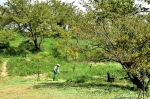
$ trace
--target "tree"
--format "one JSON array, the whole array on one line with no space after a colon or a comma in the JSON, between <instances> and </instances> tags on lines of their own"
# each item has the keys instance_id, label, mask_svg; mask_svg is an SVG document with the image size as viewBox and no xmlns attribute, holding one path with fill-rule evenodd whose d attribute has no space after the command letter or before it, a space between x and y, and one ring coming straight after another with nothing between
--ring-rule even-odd
<instances>
[{"instance_id":1,"label":"tree","mask_svg":"<svg viewBox=\"0 0 150 99\"><path fill-rule=\"evenodd\" d=\"M4 17L5 10L1 5L0 7L0 49L8 48L9 46L9 41L13 39L17 36L17 33L13 30L8 30L10 29L6 30L4 27L5 25L11 21L12 20L7 17Z\"/></svg>"},{"instance_id":2,"label":"tree","mask_svg":"<svg viewBox=\"0 0 150 99\"><path fill-rule=\"evenodd\" d=\"M52 2L49 1L45 2L39 2L38 0L34 2L33 2L30 0L7 0L9 1L5 3L4 8L6 9L5 16L6 17L10 17L8 18L12 19L9 23L9 25L13 26L13 28L18 28L16 29L22 32L26 32L26 36L28 36L32 38L35 48L35 50L40 50L40 46L42 42L45 37L49 37L55 33L57 32L58 27L56 28L55 18L53 10L51 7Z\"/></svg>"},{"instance_id":3,"label":"tree","mask_svg":"<svg viewBox=\"0 0 150 99\"><path fill-rule=\"evenodd\" d=\"M150 43L149 38L150 40L149 25L149 15L144 15L134 14L137 12L137 8L133 6L134 2L133 0L120 0L102 1L94 0L94 2L90 2L90 7L92 4L92 9L88 9L91 8L88 6L87 14L92 11L94 13L90 15L95 18L94 19L91 18L91 23L93 23L93 19L95 22L97 24L92 24L91 28L92 26L94 31L86 34L90 34L91 38L94 37L94 45L92 42L91 45L103 49L98 53L104 55L104 57L99 57L99 59L107 61L114 61L120 63L130 79L139 89L144 90L144 91L148 89L148 85L150 81L150 75L149 71L150 67L150 58L149 60L150 51L149 46L150 48Z\"/></svg>"},{"instance_id":4,"label":"tree","mask_svg":"<svg viewBox=\"0 0 150 99\"><path fill-rule=\"evenodd\" d=\"M10 21L8 22L4 22L12 26L21 32L26 32L26 35L24 36L28 36L32 38L35 48L35 50L40 50L40 45L41 45L44 38L50 37L53 35L55 35L63 38L64 37L68 36L68 34L63 30L63 26L66 25L71 25L72 16L74 13L74 8L72 5L72 3L70 4L63 3L59 1L55 0L48 0L46 3L45 1L41 2L38 1L32 2L32 0L8 0L3 7L3 9L7 10L5 12L5 18L10 19ZM59 23L63 24L62 27L58 24Z\"/></svg>"},{"instance_id":5,"label":"tree","mask_svg":"<svg viewBox=\"0 0 150 99\"><path fill-rule=\"evenodd\" d=\"M71 3L57 2L54 0L53 0L53 4L52 6L55 17L56 15L55 20L56 22L58 27L61 27L58 30L60 31L56 33L54 37L59 37L59 40L56 40L55 45L53 51L54 49L54 53L55 57L64 57L62 58L69 60L67 59L71 56L72 57L74 53L78 54L77 51L78 50L73 49L77 46L73 44L75 43L72 43L72 40L71 40L73 36L74 32L73 33L73 28L76 24L77 22L75 20L77 12L77 10L75 6L73 6L73 2ZM67 29L66 31L65 26L69 26L70 27L68 31Z\"/></svg>"}]
</instances>

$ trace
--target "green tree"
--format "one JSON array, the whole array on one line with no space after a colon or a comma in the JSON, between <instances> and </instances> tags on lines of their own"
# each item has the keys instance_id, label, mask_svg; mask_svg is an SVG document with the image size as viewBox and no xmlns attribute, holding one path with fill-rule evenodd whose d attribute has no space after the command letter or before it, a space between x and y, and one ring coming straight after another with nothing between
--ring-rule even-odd
<instances>
[{"instance_id":1,"label":"green tree","mask_svg":"<svg viewBox=\"0 0 150 99\"><path fill-rule=\"evenodd\" d=\"M9 46L9 41L13 39L17 36L17 32L16 32L13 30L8 29L6 30L7 29L3 27L6 25L7 28L8 26L6 24L10 22L12 20L6 16L5 16L4 12L5 14L6 9L4 8L2 7L4 6L0 6L0 47L1 49L6 48L10 47Z\"/></svg>"},{"instance_id":2,"label":"green tree","mask_svg":"<svg viewBox=\"0 0 150 99\"><path fill-rule=\"evenodd\" d=\"M68 3L60 2L62 1L57 2L54 0L53 1L53 5L51 6L53 9L54 14L56 17L55 16L55 20L57 24L56 28L57 27L59 29L56 29L60 31L56 33L54 37L59 37L59 40L56 40L55 45L53 50L54 52L54 56L56 57L60 56L58 57L63 57L63 58L68 60L69 57L72 57L72 53L70 53L70 50L73 50L73 46L75 46L73 42L72 44L72 39L74 32L72 31L74 26L75 26L76 23L75 20L77 12L77 10L75 6L73 6L73 3ZM69 30L65 30L65 26L69 26Z\"/></svg>"},{"instance_id":3,"label":"green tree","mask_svg":"<svg viewBox=\"0 0 150 99\"><path fill-rule=\"evenodd\" d=\"M74 8L76 8L72 6L72 3L68 4L56 0L52 0L40 2L38 0L34 2L31 2L31 0L8 0L2 8L6 10L4 19L5 18L9 19L11 21L7 22L3 22L12 26L18 30L22 32L22 31L27 33L25 33L26 35L24 36L28 36L32 38L34 45L36 50L40 50L40 45L41 45L44 38L50 37L53 35L55 35L61 38L67 38L66 41L67 43L69 38L69 33L64 31L63 27L66 25L70 25L71 26L74 12L75 14ZM60 25L61 24L63 25Z\"/></svg>"},{"instance_id":4,"label":"green tree","mask_svg":"<svg viewBox=\"0 0 150 99\"><path fill-rule=\"evenodd\" d=\"M9 25L13 26L13 28L15 28L20 31L26 32L26 36L28 36L32 38L35 48L35 50L40 50L40 46L42 42L45 37L49 37L55 33L56 32L51 32L54 30L51 28L55 27L55 24L53 12L52 7L51 9L49 5L52 3L50 1L44 2L39 2L38 0L34 2L33 2L30 0L8 0L3 7L4 8L6 9L5 15L5 19L7 17L9 17L9 19L13 19L9 22Z\"/></svg>"},{"instance_id":5,"label":"green tree","mask_svg":"<svg viewBox=\"0 0 150 99\"><path fill-rule=\"evenodd\" d=\"M94 38L94 45L92 42L91 45L103 49L98 53L104 55L104 57L99 57L99 59L107 61L114 61L120 63L129 77L133 84L137 85L138 88L142 90L146 90L148 89L148 85L150 81L150 75L149 71L150 67L149 59L150 51L150 44L149 21L148 22L149 15L141 15L139 14L135 15L136 11L137 13L137 8L133 6L134 4L134 0L120 0L102 1L94 0L95 2L91 0L90 5L91 6L87 6L88 9L86 14L93 13L90 22L93 23L95 19L96 24L92 24L93 29L93 32L88 33L88 30L86 34L90 34L91 38ZM93 16L94 18L93 20L92 18Z\"/></svg>"}]
</instances>

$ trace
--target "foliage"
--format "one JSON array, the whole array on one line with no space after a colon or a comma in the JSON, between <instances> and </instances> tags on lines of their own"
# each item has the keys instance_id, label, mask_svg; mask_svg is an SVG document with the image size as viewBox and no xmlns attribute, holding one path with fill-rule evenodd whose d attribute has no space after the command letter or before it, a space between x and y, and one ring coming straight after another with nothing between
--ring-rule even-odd
<instances>
[{"instance_id":1,"label":"foliage","mask_svg":"<svg viewBox=\"0 0 150 99\"><path fill-rule=\"evenodd\" d=\"M12 56L26 56L28 54L32 53L34 50L33 44L31 40L29 38L25 38L19 35L18 35L15 37L16 38L10 41L9 42L9 48L8 48L4 51L5 55Z\"/></svg>"},{"instance_id":2,"label":"foliage","mask_svg":"<svg viewBox=\"0 0 150 99\"><path fill-rule=\"evenodd\" d=\"M114 74L122 78L127 75L134 84L143 91L147 90L150 80L150 74L149 70L150 66L149 62L150 48L149 42L150 36L150 24L149 26L150 19L150 15L144 15L136 14L138 9L133 5L135 1L131 0L91 0L85 5L87 9L85 13L76 9L72 4L66 4L55 0L51 0L46 2L42 2L36 1L32 4L30 0L8 0L4 6L1 6L1 13L0 17L1 23L1 29L7 29L1 31L0 36L0 42L8 43L9 42L11 43L9 48L5 50L6 54L10 55L10 59L8 62L8 72L10 76L24 76L37 74L40 70L41 75L45 73L52 79L53 73L51 72L53 68L57 63L61 64L61 68L62 72L60 75L60 79L67 79L68 82L83 83L95 82L98 83L101 81L106 81L106 76L107 72ZM92 66L84 61L83 60L99 62L104 62L109 61L111 63L105 63L98 66ZM11 41L9 40L16 39L16 32L11 30L17 30L25 38L18 41L19 43L16 44L17 40ZM68 25L72 28L69 30L64 30L65 25ZM32 44L36 50L41 50L41 52L33 51L33 47ZM123 68L123 71L120 67L120 63ZM117 79L118 83L121 80ZM114 89L110 89L108 90L113 91ZM105 79L98 78L100 77Z\"/></svg>"},{"instance_id":3,"label":"foliage","mask_svg":"<svg viewBox=\"0 0 150 99\"><path fill-rule=\"evenodd\" d=\"M12 30L0 30L0 49L8 48L9 46L9 41L14 39L17 35L17 33Z\"/></svg>"},{"instance_id":4,"label":"foliage","mask_svg":"<svg viewBox=\"0 0 150 99\"><path fill-rule=\"evenodd\" d=\"M57 22L60 22L60 20L64 20L65 19L59 19L63 17L60 17L60 15L66 15L62 18L66 18L65 20L67 21L66 24L70 24L68 23L70 19L67 19L71 16L70 14L75 10L72 8L73 7L55 0L44 2L36 1L33 3L32 4L31 0L8 0L3 7L6 11L3 11L6 13L1 17L4 18L4 19L7 18L5 21L9 20L7 19L12 19L8 22L4 22L7 23L2 27L8 28L10 28L5 25L12 26L11 28L16 28L21 32L26 32L26 35L23 36L27 36L31 37L36 51L41 49L40 47L42 42L44 38L50 37L53 35L54 35L58 34L63 36L64 35L63 32L64 32L63 28L57 25ZM60 13L64 11L68 11L69 12L62 13ZM61 11L60 10L61 7L62 8ZM60 8L58 8L59 5ZM67 9L69 10L66 10Z\"/></svg>"},{"instance_id":5,"label":"foliage","mask_svg":"<svg viewBox=\"0 0 150 99\"><path fill-rule=\"evenodd\" d=\"M35 48L36 50L40 49L40 45L42 41L45 36L50 36L51 34L51 30L49 30L49 24L51 20L50 16L51 12L51 10L50 10L48 5L46 4L48 3L44 3L34 2L34 5L32 5L30 0L22 1L24 0L10 0L12 1L8 1L7 5L9 8L7 8L9 12L10 8L11 10L10 13L14 20L13 22L17 23L18 26L20 31L23 31L21 30L28 32L28 37L29 35L32 39L34 43Z\"/></svg>"},{"instance_id":6,"label":"foliage","mask_svg":"<svg viewBox=\"0 0 150 99\"><path fill-rule=\"evenodd\" d=\"M92 37L86 38L88 39L94 37L92 45L98 48L102 48L103 50L104 57L98 57L102 60L112 60L120 63L130 78L131 81L139 88L143 90L145 90L149 87L147 86L150 81L149 77L149 73L147 73L147 71L149 67L149 49L150 43L149 42L150 36L148 24L149 24L147 17L146 16L148 15L134 15L137 9L133 5L133 1L124 0L104 1L100 2L95 0L95 2L91 3L94 8L88 10L89 18L91 18L91 23L88 25L92 27L93 29L93 33L89 33L87 30L87 34Z\"/></svg>"},{"instance_id":7,"label":"foliage","mask_svg":"<svg viewBox=\"0 0 150 99\"><path fill-rule=\"evenodd\" d=\"M75 45L72 39L71 41L71 39L67 41L63 39L57 39L54 43L54 45L52 49L54 50L52 52L54 57L64 58L66 60L74 60L78 59L78 48L76 44Z\"/></svg>"}]
</instances>

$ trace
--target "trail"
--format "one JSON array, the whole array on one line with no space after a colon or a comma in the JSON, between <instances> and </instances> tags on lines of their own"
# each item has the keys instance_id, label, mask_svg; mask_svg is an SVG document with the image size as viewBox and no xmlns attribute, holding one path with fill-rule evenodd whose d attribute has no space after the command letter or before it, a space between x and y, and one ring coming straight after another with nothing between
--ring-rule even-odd
<instances>
[{"instance_id":1,"label":"trail","mask_svg":"<svg viewBox=\"0 0 150 99\"><path fill-rule=\"evenodd\" d=\"M1 70L1 74L4 78L5 77L8 75L7 72L7 61L6 61L4 62L3 62Z\"/></svg>"}]
</instances>

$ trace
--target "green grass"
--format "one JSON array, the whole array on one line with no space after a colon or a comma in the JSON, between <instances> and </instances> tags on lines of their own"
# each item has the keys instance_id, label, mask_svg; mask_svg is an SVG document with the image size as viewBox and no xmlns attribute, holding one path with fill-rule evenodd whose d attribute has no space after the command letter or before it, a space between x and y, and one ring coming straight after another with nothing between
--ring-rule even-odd
<instances>
[{"instance_id":1,"label":"green grass","mask_svg":"<svg viewBox=\"0 0 150 99\"><path fill-rule=\"evenodd\" d=\"M59 50L55 52L54 48L56 47L56 42L61 40L54 38L45 39L41 46L42 51L37 53L33 53L28 50L24 49L22 41L29 38L24 38L20 37L15 40L10 42L11 48L6 53L0 52L1 56L0 57L0 64L7 60L7 71L10 77L0 77L0 99L136 99L138 95L138 91L134 91L137 89L133 85L128 79L123 78L127 76L120 64L113 62L100 62L96 65L91 66L91 63L80 59L78 61L74 61L69 57L67 60L64 56L66 55L61 53L66 51L63 50L65 49L61 49L62 45L58 48ZM59 63L60 65L60 73L58 82L52 82L53 74L52 70L54 66ZM115 82L111 83L107 82L107 74L108 72L115 77ZM39 70L42 75L40 77L40 81L37 81L37 74ZM85 54L80 54L81 58L85 58ZM72 44L76 42L72 40ZM81 43L85 43L83 40ZM60 54L57 58L57 54ZM20 44L22 45L20 49ZM28 45L25 46L28 48Z\"/></svg>"},{"instance_id":2,"label":"green grass","mask_svg":"<svg viewBox=\"0 0 150 99\"><path fill-rule=\"evenodd\" d=\"M119 76L123 77L126 76L126 75L122 68L120 64L109 62L107 62L97 66L92 66L90 69L90 64L86 62L75 62L77 63L71 62L67 62L60 59L58 59L50 57L42 58L38 59L35 57L32 56L28 57L19 57L13 58L15 57L10 58L7 64L8 72L10 76L24 76L36 74L38 73L38 67L41 74L45 73L49 75L50 79L53 76L52 71L54 67L57 63L61 64L60 68L61 74L61 79L67 79L72 80L73 78L73 81L77 80L83 79L82 77L83 77L90 80L93 76L106 76L108 72L111 74L117 76L115 77ZM74 66L75 66L75 70L73 71Z\"/></svg>"},{"instance_id":3,"label":"green grass","mask_svg":"<svg viewBox=\"0 0 150 99\"><path fill-rule=\"evenodd\" d=\"M47 58L42 59L38 60L34 57L28 56L29 60L28 61L25 57L11 58L9 59L8 64L8 70L11 78L6 80L3 82L1 82L0 89L0 97L3 99L57 99L109 99L136 99L138 95L138 91L136 91L132 84L129 80L123 79L126 75L122 68L120 64L111 62L108 62L100 64L99 65L90 67L90 64L87 62L68 62L61 60L53 58L54 59L50 60ZM59 76L59 80L58 82L54 82L52 81L53 73L51 72L55 64L58 64L56 63L61 63L60 70L61 72ZM44 76L40 76L40 81L37 81L37 67L36 68L37 64L42 66L40 70L43 72L40 72L46 75ZM111 83L107 83L107 72L108 72L113 75L115 75L115 82ZM34 75L32 74L36 74L36 75L30 77L32 77L33 78L15 77L16 76L21 76ZM75 64L75 70L73 73L73 68ZM146 96L148 97L144 99L148 99L150 97ZM13 64L18 63L15 65ZM19 91L22 90L24 91Z\"/></svg>"},{"instance_id":4,"label":"green grass","mask_svg":"<svg viewBox=\"0 0 150 99\"><path fill-rule=\"evenodd\" d=\"M95 83L84 83L80 84L64 82L63 80L56 81L54 82L50 79L41 78L41 80L40 81L36 81L36 79L32 78L14 77L13 78L9 78L6 80L2 82L2 78L0 84L0 98L3 99L136 99L138 95L138 91L134 91L129 89L132 88L130 85L123 85L123 83L122 82L118 83L108 83L106 82L94 84ZM147 99L150 97L145 97L145 99Z\"/></svg>"}]
</instances>

